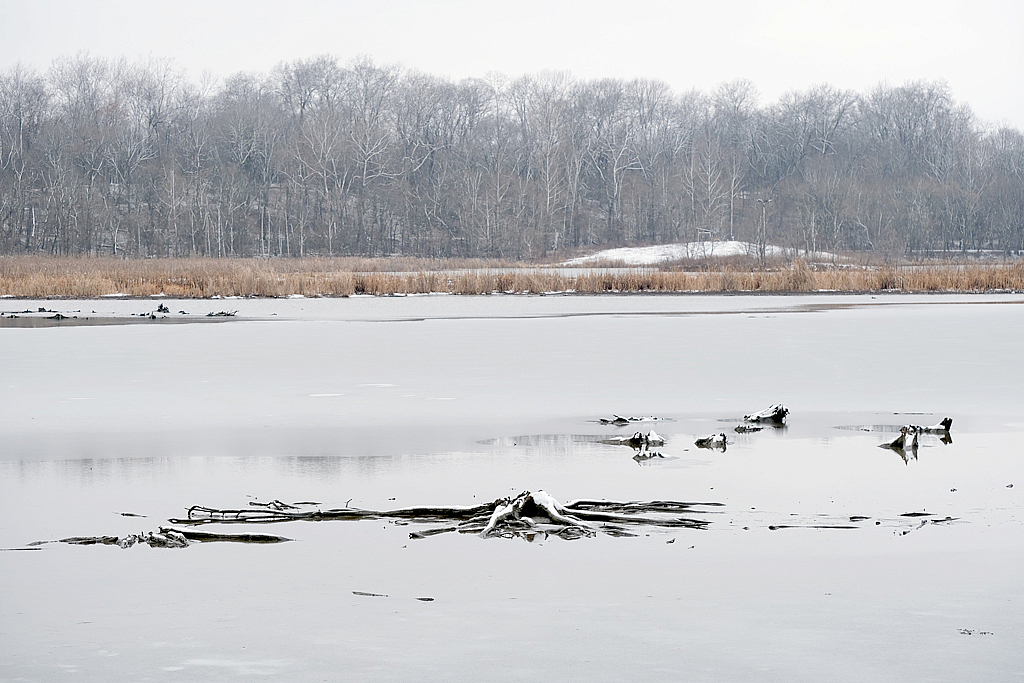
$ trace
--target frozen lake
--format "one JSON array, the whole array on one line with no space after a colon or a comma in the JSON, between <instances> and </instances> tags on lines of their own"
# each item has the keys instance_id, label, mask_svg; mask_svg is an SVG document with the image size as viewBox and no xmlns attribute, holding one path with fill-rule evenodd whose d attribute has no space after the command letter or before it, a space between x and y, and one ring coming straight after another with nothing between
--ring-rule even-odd
<instances>
[{"instance_id":1,"label":"frozen lake","mask_svg":"<svg viewBox=\"0 0 1024 683\"><path fill-rule=\"evenodd\" d=\"M0 326L0 575L0 680L333 680L516 681L538 677L569 681L1003 681L1024 679L1024 455L1023 295L907 295L697 296L438 296L349 299L0 301L3 312L60 311L68 320ZM457 533L410 539L431 525L381 520L202 526L203 531L275 533L295 540L282 544L199 543L180 549L31 542L156 530L194 505L234 508L275 499L384 510L416 505L472 505L539 488L558 498L721 503L695 510L707 529L639 528L636 537L489 539ZM932 424L952 416L951 444L925 433L916 452L878 448L906 424ZM785 428L738 435L739 418L780 401L793 411ZM639 429L663 435L662 457L637 463L630 448L601 442ZM598 423L614 414L663 418L619 427ZM726 432L726 450L696 448L695 438ZM160 303L171 311L167 320L142 318Z\"/></svg>"}]
</instances>

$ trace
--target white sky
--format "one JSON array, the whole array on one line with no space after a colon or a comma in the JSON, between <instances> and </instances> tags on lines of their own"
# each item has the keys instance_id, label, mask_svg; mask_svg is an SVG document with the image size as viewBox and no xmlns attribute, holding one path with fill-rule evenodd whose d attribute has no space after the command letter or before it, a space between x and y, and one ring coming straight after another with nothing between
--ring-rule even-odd
<instances>
[{"instance_id":1,"label":"white sky","mask_svg":"<svg viewBox=\"0 0 1024 683\"><path fill-rule=\"evenodd\" d=\"M357 56L457 79L498 71L512 77L544 70L567 70L577 77L646 77L664 80L678 93L696 87L706 91L725 81L746 77L758 87L763 105L789 90L802 90L822 82L863 92L883 81L896 84L918 79L945 79L957 100L969 104L982 121L1024 129L1024 2L1017 0L623 0L293 0L270 2L247 0L0 0L0 69L19 62L44 70L55 57L84 50L103 57L173 57L196 81L204 70L220 77L239 71L265 72L279 62L329 53L345 63Z\"/></svg>"}]
</instances>

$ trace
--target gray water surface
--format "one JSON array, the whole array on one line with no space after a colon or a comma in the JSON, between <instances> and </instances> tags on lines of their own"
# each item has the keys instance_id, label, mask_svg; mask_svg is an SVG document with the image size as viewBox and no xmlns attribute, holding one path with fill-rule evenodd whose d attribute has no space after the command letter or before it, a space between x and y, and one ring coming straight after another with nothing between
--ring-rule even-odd
<instances>
[{"instance_id":1,"label":"gray water surface","mask_svg":"<svg viewBox=\"0 0 1024 683\"><path fill-rule=\"evenodd\" d=\"M884 681L987 681L1024 679L1022 477L1024 296L814 296L422 297L268 300L163 301L171 311L238 313L215 324L119 324L0 328L0 548L0 680L428 680L503 680ZM203 543L180 549L29 543L154 530L195 504L231 508L274 499L383 510L415 505L470 505L540 488L559 499L678 500L722 504L699 509L707 530L641 528L637 537L485 539L453 532L414 541L408 533L431 526L382 520L204 526L207 531L275 533L295 540L277 545ZM114 321L153 310L158 300L2 302L11 311L45 308ZM904 424L929 424L953 416L952 444L925 434L915 454L879 448ZM736 435L738 418L778 401L793 410L787 428ZM667 440L659 458L637 463L630 448L600 441L652 428ZM729 434L725 451L696 448L694 439L717 431ZM597 423L613 414L663 418L620 428Z\"/></svg>"}]
</instances>

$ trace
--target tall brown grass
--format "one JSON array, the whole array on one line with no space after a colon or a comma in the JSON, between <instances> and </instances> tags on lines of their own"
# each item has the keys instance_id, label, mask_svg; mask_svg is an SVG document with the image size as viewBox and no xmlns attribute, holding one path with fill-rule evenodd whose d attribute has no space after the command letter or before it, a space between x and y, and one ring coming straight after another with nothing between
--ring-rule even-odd
<instances>
[{"instance_id":1,"label":"tall brown grass","mask_svg":"<svg viewBox=\"0 0 1024 683\"><path fill-rule=\"evenodd\" d=\"M28 298L66 297L81 298L118 294L141 297L163 294L170 297L205 298L214 296L277 297L293 295L315 296L384 295L443 292L457 294L572 292L585 293L632 292L791 292L838 291L959 292L1024 291L1024 262L1005 264L943 264L900 266L812 266L801 260L759 268L726 264L683 271L647 269L558 269L484 261L434 261L419 259L179 259L134 261L117 259L26 257L0 257L0 295Z\"/></svg>"}]
</instances>

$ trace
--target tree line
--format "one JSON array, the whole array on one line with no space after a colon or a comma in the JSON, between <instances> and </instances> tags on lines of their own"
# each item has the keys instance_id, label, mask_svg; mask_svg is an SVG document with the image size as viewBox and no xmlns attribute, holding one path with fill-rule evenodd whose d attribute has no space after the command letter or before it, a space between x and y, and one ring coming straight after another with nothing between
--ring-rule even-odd
<instances>
[{"instance_id":1,"label":"tree line","mask_svg":"<svg viewBox=\"0 0 1024 683\"><path fill-rule=\"evenodd\" d=\"M563 72L454 81L361 58L345 65L329 55L281 63L268 74L239 73L221 81L189 81L171 60L109 60L81 54L57 59L45 73L19 64L0 73L0 254L35 253L137 257L391 255L533 259L588 246L733 239L819 251L867 251L889 256L988 249L1011 253L1024 249L1024 134L1013 128L985 126L939 82L884 83L863 94L821 84L761 106L753 83L739 79L712 90L677 93L657 80L579 80Z\"/></svg>"}]
</instances>

